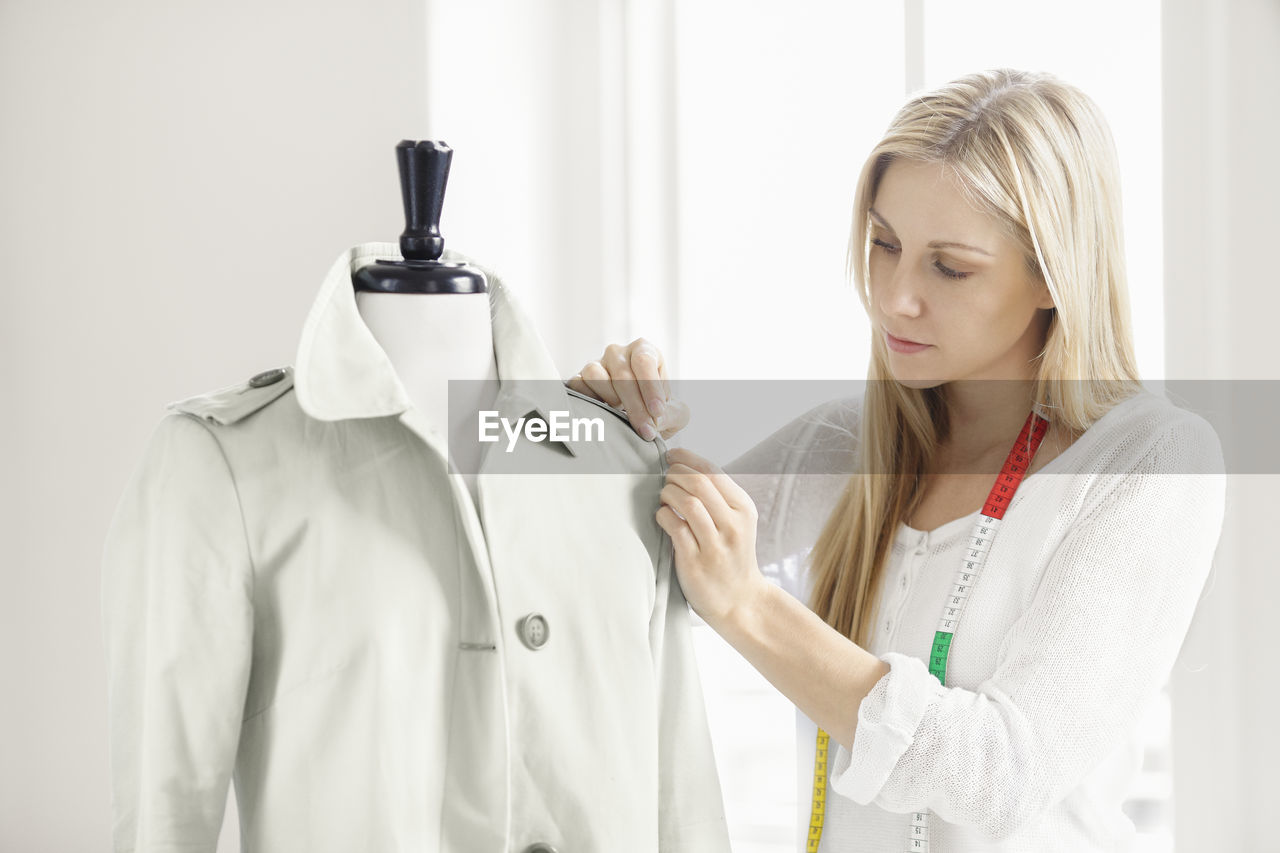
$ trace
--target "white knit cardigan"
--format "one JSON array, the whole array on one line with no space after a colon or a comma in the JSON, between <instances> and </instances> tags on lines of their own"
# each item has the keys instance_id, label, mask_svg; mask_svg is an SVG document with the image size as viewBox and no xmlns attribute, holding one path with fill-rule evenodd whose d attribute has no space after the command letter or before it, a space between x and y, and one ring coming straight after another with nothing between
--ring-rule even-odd
<instances>
[{"instance_id":1,"label":"white knit cardigan","mask_svg":"<svg viewBox=\"0 0 1280 853\"><path fill-rule=\"evenodd\" d=\"M1179 653L1213 560L1225 511L1225 470L1219 438L1206 420L1145 391L1115 406L1055 459L1023 481L1006 513L950 648L946 688L926 670L926 658L967 537L979 511L927 532L900 526L883 580L880 609L869 650L892 668L848 714L858 716L853 751L832 742L822 851L904 851L911 811L930 810L930 852L1125 850L1135 829L1120 807L1143 759L1142 709L1161 690ZM750 493L759 511L757 556L763 572L807 604L811 583L807 557L852 471L856 471L860 399L827 402L799 417L724 468ZM816 726L797 711L800 851L808 824Z\"/></svg>"}]
</instances>

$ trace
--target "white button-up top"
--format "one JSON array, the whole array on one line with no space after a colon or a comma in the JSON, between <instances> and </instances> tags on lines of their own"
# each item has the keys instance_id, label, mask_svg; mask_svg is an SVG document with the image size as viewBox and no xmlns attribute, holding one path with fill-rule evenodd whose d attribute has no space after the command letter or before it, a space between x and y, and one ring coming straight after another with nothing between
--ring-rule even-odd
<instances>
[{"instance_id":1,"label":"white button-up top","mask_svg":"<svg viewBox=\"0 0 1280 853\"><path fill-rule=\"evenodd\" d=\"M1128 849L1135 827L1120 807L1142 762L1141 709L1165 684L1186 635L1223 526L1226 473L1218 437L1206 420L1152 393L1141 393L1112 408L1067 449L1021 483L1005 515L951 644L945 688L925 664L965 543L980 510L927 532L900 526L883 576L878 617L869 651L889 663L891 669L849 714L858 718L852 752L832 740L822 850L852 853L906 849L911 812L929 809L929 853L972 851L1096 851ZM812 585L807 557L858 460L859 398L820 405L724 468L752 495L759 511L758 556L763 571L807 604ZM814 722L797 713L800 839L808 829L816 733Z\"/></svg>"},{"instance_id":2,"label":"white button-up top","mask_svg":"<svg viewBox=\"0 0 1280 853\"><path fill-rule=\"evenodd\" d=\"M689 610L673 574L671 543L654 519L666 466L664 444L642 441L617 412L566 389L535 330L498 277L487 270L502 418L563 411L604 420L604 441L519 441L511 454L496 444L479 469L477 506L459 474L449 474L443 441L427 428L356 308L350 274L376 257L400 258L396 244L371 243L346 251L332 267L305 322L295 367L281 381L255 388L246 382L169 405L119 502L103 553L103 602L109 669L115 851L213 851L233 776L245 852L288 853L520 851L541 842L563 853L728 850L727 833L689 630Z\"/></svg>"}]
</instances>

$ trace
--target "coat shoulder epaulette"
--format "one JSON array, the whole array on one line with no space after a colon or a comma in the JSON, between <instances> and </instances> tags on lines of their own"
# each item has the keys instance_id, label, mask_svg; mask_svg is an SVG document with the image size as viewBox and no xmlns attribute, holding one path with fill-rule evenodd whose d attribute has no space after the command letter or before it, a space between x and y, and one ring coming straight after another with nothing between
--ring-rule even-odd
<instances>
[{"instance_id":1,"label":"coat shoulder epaulette","mask_svg":"<svg viewBox=\"0 0 1280 853\"><path fill-rule=\"evenodd\" d=\"M261 409L280 397L294 385L293 368L286 366L265 371L242 382L182 400L168 403L166 409L190 414L225 425L234 423Z\"/></svg>"}]
</instances>

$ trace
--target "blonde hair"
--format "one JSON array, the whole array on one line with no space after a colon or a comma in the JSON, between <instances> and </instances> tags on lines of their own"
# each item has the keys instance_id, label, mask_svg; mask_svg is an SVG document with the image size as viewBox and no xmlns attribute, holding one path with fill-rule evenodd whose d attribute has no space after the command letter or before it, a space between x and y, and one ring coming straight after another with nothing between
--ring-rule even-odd
<instances>
[{"instance_id":1,"label":"blonde hair","mask_svg":"<svg viewBox=\"0 0 1280 853\"><path fill-rule=\"evenodd\" d=\"M1133 347L1123 252L1119 174L1113 141L1100 109L1082 92L1050 75L1002 69L969 75L908 100L866 160L857 187L846 268L869 315L868 260L871 206L886 168L897 158L941 164L953 171L971 202L1000 221L1024 252L1031 282L1044 281L1054 301L1043 351L1035 357L1034 399L1066 433L1082 433L1113 405L1141 389ZM850 480L810 555L814 582L810 606L837 630L864 646L869 643L883 567L897 528L919 503L921 479L950 430L944 386L916 390L893 381L882 336L875 335L860 426L861 469Z\"/></svg>"}]
</instances>

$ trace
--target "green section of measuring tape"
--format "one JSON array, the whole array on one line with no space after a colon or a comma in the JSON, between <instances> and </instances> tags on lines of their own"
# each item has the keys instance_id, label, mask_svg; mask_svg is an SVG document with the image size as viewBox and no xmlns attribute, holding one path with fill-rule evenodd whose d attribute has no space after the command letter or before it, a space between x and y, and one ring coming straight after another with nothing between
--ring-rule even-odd
<instances>
[{"instance_id":1,"label":"green section of measuring tape","mask_svg":"<svg viewBox=\"0 0 1280 853\"><path fill-rule=\"evenodd\" d=\"M827 762L829 746L829 734L819 727L817 733L814 769L811 813L806 843L806 853L817 853L822 835L824 823L827 780ZM929 672L945 685L946 668L950 647L954 636L952 632L936 631L929 660Z\"/></svg>"},{"instance_id":2,"label":"green section of measuring tape","mask_svg":"<svg viewBox=\"0 0 1280 853\"><path fill-rule=\"evenodd\" d=\"M937 678L941 684L945 685L946 668L949 650L954 634L950 632L936 631L929 663L929 672Z\"/></svg>"},{"instance_id":3,"label":"green section of measuring tape","mask_svg":"<svg viewBox=\"0 0 1280 853\"><path fill-rule=\"evenodd\" d=\"M819 727L817 735L811 815L806 844L806 853L817 853L824 823L827 768L827 757L829 742L829 735Z\"/></svg>"},{"instance_id":4,"label":"green section of measuring tape","mask_svg":"<svg viewBox=\"0 0 1280 853\"><path fill-rule=\"evenodd\" d=\"M829 744L829 734L819 727L817 735L814 767L813 788L811 813L806 843L806 853L817 853L823 830L825 814L825 799L827 783L827 763ZM946 669L950 646L954 636L953 632L936 631L929 660L929 672L945 685Z\"/></svg>"},{"instance_id":5,"label":"green section of measuring tape","mask_svg":"<svg viewBox=\"0 0 1280 853\"><path fill-rule=\"evenodd\" d=\"M1048 419L1034 408L1014 445L984 507L984 513L997 521L1003 519L1004 511L1030 465L1035 452L1048 429ZM805 853L817 853L824 823L829 735L818 727L814 771L813 802ZM928 665L929 672L944 686L948 656L954 633L938 630L935 634ZM914 837L919 834L919 829L913 829L913 836L908 838L912 849L928 849L928 840ZM1025 455L1018 449L1025 440L1029 448ZM989 536L994 538L994 524ZM958 622L958 613L952 618ZM927 817L927 811L919 814Z\"/></svg>"}]
</instances>

